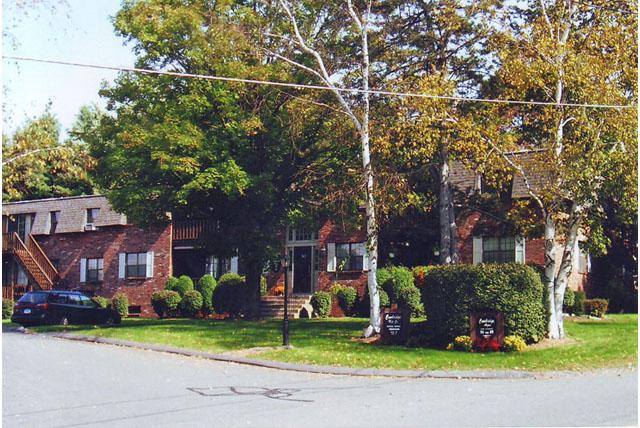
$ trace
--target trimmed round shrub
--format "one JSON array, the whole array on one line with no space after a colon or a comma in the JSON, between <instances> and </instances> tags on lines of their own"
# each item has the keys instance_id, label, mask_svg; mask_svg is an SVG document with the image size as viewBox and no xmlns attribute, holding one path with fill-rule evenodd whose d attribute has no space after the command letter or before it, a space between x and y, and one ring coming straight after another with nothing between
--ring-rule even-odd
<instances>
[{"instance_id":1,"label":"trimmed round shrub","mask_svg":"<svg viewBox=\"0 0 640 428\"><path fill-rule=\"evenodd\" d=\"M585 313L584 304L585 299L586 301L586 296L585 292L581 291L577 291L575 292L574 293L574 302L573 313L577 315L582 315Z\"/></svg>"},{"instance_id":2,"label":"trimmed round shrub","mask_svg":"<svg viewBox=\"0 0 640 428\"><path fill-rule=\"evenodd\" d=\"M179 308L182 316L192 318L200 311L203 306L203 297L201 293L195 290L188 290L184 295L181 300L179 304Z\"/></svg>"},{"instance_id":3,"label":"trimmed round shrub","mask_svg":"<svg viewBox=\"0 0 640 428\"><path fill-rule=\"evenodd\" d=\"M12 299L2 299L2 318L4 319L8 319L12 317L13 311L14 303Z\"/></svg>"},{"instance_id":4,"label":"trimmed round shrub","mask_svg":"<svg viewBox=\"0 0 640 428\"><path fill-rule=\"evenodd\" d=\"M566 313L572 313L575 303L575 294L573 290L571 288L567 287L565 290L563 301L563 311Z\"/></svg>"},{"instance_id":5,"label":"trimmed round shrub","mask_svg":"<svg viewBox=\"0 0 640 428\"><path fill-rule=\"evenodd\" d=\"M389 267L380 269L377 274L378 286L387 293L391 303L396 303L400 306L408 308L413 315L424 315L424 309L421 300L420 290L414 285L414 275L412 271L404 267Z\"/></svg>"},{"instance_id":6,"label":"trimmed round shrub","mask_svg":"<svg viewBox=\"0 0 640 428\"><path fill-rule=\"evenodd\" d=\"M358 297L356 289L350 286L337 284L332 288L332 293L335 295L339 305L345 315L352 315Z\"/></svg>"},{"instance_id":7,"label":"trimmed round shrub","mask_svg":"<svg viewBox=\"0 0 640 428\"><path fill-rule=\"evenodd\" d=\"M608 307L608 301L605 299L584 299L584 312L588 315L595 317L601 318L607 313Z\"/></svg>"},{"instance_id":8,"label":"trimmed round shrub","mask_svg":"<svg viewBox=\"0 0 640 428\"><path fill-rule=\"evenodd\" d=\"M111 304L110 300L107 298L100 296L94 296L90 299L95 303L101 308L108 308Z\"/></svg>"},{"instance_id":9,"label":"trimmed round shrub","mask_svg":"<svg viewBox=\"0 0 640 428\"><path fill-rule=\"evenodd\" d=\"M162 291L157 291L152 294L151 301L154 310L159 317L162 318L175 315L178 307L181 301L181 297L177 292L170 290L164 290Z\"/></svg>"},{"instance_id":10,"label":"trimmed round shrub","mask_svg":"<svg viewBox=\"0 0 640 428\"><path fill-rule=\"evenodd\" d=\"M469 335L462 335L454 338L453 342L449 344L446 349L451 350L466 352L470 352L472 349L472 341Z\"/></svg>"},{"instance_id":11,"label":"trimmed round shrub","mask_svg":"<svg viewBox=\"0 0 640 428\"><path fill-rule=\"evenodd\" d=\"M196 290L194 286L193 281L189 276L185 275L181 275L178 279L177 283L172 290L178 292L182 298L187 291L191 291Z\"/></svg>"},{"instance_id":12,"label":"trimmed round shrub","mask_svg":"<svg viewBox=\"0 0 640 428\"><path fill-rule=\"evenodd\" d=\"M239 316L244 312L246 301L246 287L245 278L235 273L230 272L223 275L219 278L217 287L214 289L212 302L215 311L220 314L227 312L232 316Z\"/></svg>"},{"instance_id":13,"label":"trimmed round shrub","mask_svg":"<svg viewBox=\"0 0 640 428\"><path fill-rule=\"evenodd\" d=\"M428 327L433 335L434 344L445 344L450 342L457 336L468 334L471 312L497 311L504 314L506 335L518 335L528 343L537 342L546 336L548 327L547 304L544 300L544 288L538 273L530 267L520 264L511 263L505 264L455 265L433 267L427 272L426 280L429 286L422 289L422 298Z\"/></svg>"},{"instance_id":14,"label":"trimmed round shrub","mask_svg":"<svg viewBox=\"0 0 640 428\"><path fill-rule=\"evenodd\" d=\"M122 318L127 317L128 315L128 310L129 304L128 297L124 294L118 293L112 298L111 303L112 308L118 312Z\"/></svg>"},{"instance_id":15,"label":"trimmed round shrub","mask_svg":"<svg viewBox=\"0 0 640 428\"><path fill-rule=\"evenodd\" d=\"M402 288L396 291L396 302L400 307L404 307L409 309L412 316L420 316L424 315L424 308L421 299L421 295L420 290L412 286L413 287Z\"/></svg>"},{"instance_id":16,"label":"trimmed round shrub","mask_svg":"<svg viewBox=\"0 0 640 428\"><path fill-rule=\"evenodd\" d=\"M204 314L209 314L213 312L213 293L217 285L215 278L211 274L206 274L200 278L196 286L196 290L201 294L203 301L202 306L202 310Z\"/></svg>"},{"instance_id":17,"label":"trimmed round shrub","mask_svg":"<svg viewBox=\"0 0 640 428\"><path fill-rule=\"evenodd\" d=\"M506 352L519 352L525 350L527 345L525 341L521 338L515 335L505 336L502 349Z\"/></svg>"},{"instance_id":18,"label":"trimmed round shrub","mask_svg":"<svg viewBox=\"0 0 640 428\"><path fill-rule=\"evenodd\" d=\"M179 282L178 278L171 276L170 276L165 283L164 289L167 290L175 291L175 287L177 286Z\"/></svg>"},{"instance_id":19,"label":"trimmed round shrub","mask_svg":"<svg viewBox=\"0 0 640 428\"><path fill-rule=\"evenodd\" d=\"M330 293L323 291L317 291L312 295L311 300L311 305L313 306L314 312L319 318L324 318L328 317L331 311L332 299Z\"/></svg>"},{"instance_id":20,"label":"trimmed round shrub","mask_svg":"<svg viewBox=\"0 0 640 428\"><path fill-rule=\"evenodd\" d=\"M357 312L358 316L365 317L369 317L370 313L370 305L369 292L368 287L365 287L365 292L363 297L357 306ZM388 295L383 289L379 287L378 290L380 302L380 308L389 307L391 303Z\"/></svg>"}]
</instances>

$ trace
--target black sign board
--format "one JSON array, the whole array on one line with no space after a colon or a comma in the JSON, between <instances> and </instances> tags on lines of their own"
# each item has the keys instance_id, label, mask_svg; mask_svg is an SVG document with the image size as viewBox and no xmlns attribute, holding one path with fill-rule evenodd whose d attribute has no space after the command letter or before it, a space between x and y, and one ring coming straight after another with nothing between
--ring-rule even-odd
<instances>
[{"instance_id":1,"label":"black sign board","mask_svg":"<svg viewBox=\"0 0 640 428\"><path fill-rule=\"evenodd\" d=\"M383 343L392 344L404 344L407 338L410 320L410 311L394 309L385 309L382 313L382 339Z\"/></svg>"},{"instance_id":2,"label":"black sign board","mask_svg":"<svg viewBox=\"0 0 640 428\"><path fill-rule=\"evenodd\" d=\"M499 350L504 341L504 316L501 312L496 312L486 311L488 312L476 313L470 313L470 329L471 337L474 349L481 351Z\"/></svg>"},{"instance_id":3,"label":"black sign board","mask_svg":"<svg viewBox=\"0 0 640 428\"><path fill-rule=\"evenodd\" d=\"M497 319L493 316L488 316L484 317L482 316L478 318L477 325L477 331L479 336L486 339L494 337L496 334Z\"/></svg>"}]
</instances>

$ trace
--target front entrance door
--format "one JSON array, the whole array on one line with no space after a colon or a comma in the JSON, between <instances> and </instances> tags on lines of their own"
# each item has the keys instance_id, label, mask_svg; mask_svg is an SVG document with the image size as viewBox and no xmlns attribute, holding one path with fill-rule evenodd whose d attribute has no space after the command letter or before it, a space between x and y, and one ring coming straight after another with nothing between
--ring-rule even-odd
<instances>
[{"instance_id":1,"label":"front entrance door","mask_svg":"<svg viewBox=\"0 0 640 428\"><path fill-rule=\"evenodd\" d=\"M311 293L312 271L312 246L305 246L303 247L294 247L293 264L293 293Z\"/></svg>"}]
</instances>

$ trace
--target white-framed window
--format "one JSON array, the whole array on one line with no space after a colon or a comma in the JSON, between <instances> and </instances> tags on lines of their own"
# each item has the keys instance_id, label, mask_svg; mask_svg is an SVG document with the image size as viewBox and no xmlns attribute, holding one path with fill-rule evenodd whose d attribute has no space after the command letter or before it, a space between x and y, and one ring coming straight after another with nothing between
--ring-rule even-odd
<instances>
[{"instance_id":1,"label":"white-framed window","mask_svg":"<svg viewBox=\"0 0 640 428\"><path fill-rule=\"evenodd\" d=\"M523 237L505 236L477 236L473 238L473 264L484 263L508 263L510 262L525 263L525 241Z\"/></svg>"},{"instance_id":2,"label":"white-framed window","mask_svg":"<svg viewBox=\"0 0 640 428\"><path fill-rule=\"evenodd\" d=\"M98 208L88 208L86 211L86 224L94 224L97 219L99 215L100 209Z\"/></svg>"},{"instance_id":3,"label":"white-framed window","mask_svg":"<svg viewBox=\"0 0 640 428\"><path fill-rule=\"evenodd\" d=\"M288 242L303 241L312 241L317 239L317 232L306 229L302 229L290 228L288 230Z\"/></svg>"},{"instance_id":4,"label":"white-framed window","mask_svg":"<svg viewBox=\"0 0 640 428\"><path fill-rule=\"evenodd\" d=\"M346 272L351 271L368 271L368 259L366 251L365 243L359 242L361 243L327 243L327 271L330 272L342 271Z\"/></svg>"},{"instance_id":5,"label":"white-framed window","mask_svg":"<svg viewBox=\"0 0 640 428\"><path fill-rule=\"evenodd\" d=\"M87 258L86 261L86 282L98 282L103 281L103 258Z\"/></svg>"},{"instance_id":6,"label":"white-framed window","mask_svg":"<svg viewBox=\"0 0 640 428\"><path fill-rule=\"evenodd\" d=\"M205 273L212 275L216 279L228 272L238 273L238 257L236 256L229 258L219 258L212 255L208 255L206 259L205 266Z\"/></svg>"},{"instance_id":7,"label":"white-framed window","mask_svg":"<svg viewBox=\"0 0 640 428\"><path fill-rule=\"evenodd\" d=\"M146 252L119 253L118 268L118 279L130 279L151 278L154 274L154 262L155 256L153 251Z\"/></svg>"}]
</instances>

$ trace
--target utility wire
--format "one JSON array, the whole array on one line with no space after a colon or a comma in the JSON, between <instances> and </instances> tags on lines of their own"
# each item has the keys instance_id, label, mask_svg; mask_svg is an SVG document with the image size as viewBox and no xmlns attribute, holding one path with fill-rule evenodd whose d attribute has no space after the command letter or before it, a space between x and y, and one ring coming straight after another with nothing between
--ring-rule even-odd
<instances>
[{"instance_id":1,"label":"utility wire","mask_svg":"<svg viewBox=\"0 0 640 428\"><path fill-rule=\"evenodd\" d=\"M231 82L295 88L299 89L332 90L356 94L368 93L368 94L399 97L408 97L436 99L465 102L480 102L501 104L534 105L561 107L575 107L613 109L636 108L636 105L621 105L578 103L562 103L538 101L531 101L511 100L435 95L404 92L398 92L378 90L365 90L353 88L345 88L291 83L218 76L186 73L127 67L121 67L56 60L15 56L3 56L4 60L9 60L35 62L79 67L157 75L163 75L181 78L189 78Z\"/></svg>"}]
</instances>

